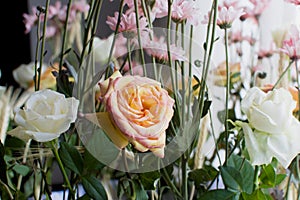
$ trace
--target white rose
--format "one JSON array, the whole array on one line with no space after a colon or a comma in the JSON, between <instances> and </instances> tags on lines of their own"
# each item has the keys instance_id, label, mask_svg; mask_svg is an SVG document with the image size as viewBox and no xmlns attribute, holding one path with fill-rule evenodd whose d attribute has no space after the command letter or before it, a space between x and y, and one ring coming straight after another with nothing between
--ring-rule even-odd
<instances>
[{"instance_id":1,"label":"white rose","mask_svg":"<svg viewBox=\"0 0 300 200\"><path fill-rule=\"evenodd\" d=\"M256 165L269 164L274 156L285 168L287 168L296 155L300 152L300 147L299 143L300 139L300 123L293 115L293 111L296 105L296 104L288 90L281 88L266 93L255 86L248 91L241 104L242 110L247 116L249 123L237 122L243 129L245 136L246 147L249 153L252 164Z\"/></svg>"},{"instance_id":2,"label":"white rose","mask_svg":"<svg viewBox=\"0 0 300 200\"><path fill-rule=\"evenodd\" d=\"M35 63L33 62L28 63L30 64L23 64L18 67L19 68L14 69L12 73L13 75L14 80L22 87L26 89L29 87L30 83L34 80L35 68ZM42 65L42 73L46 70L47 66L46 65ZM39 67L39 64L38 65Z\"/></svg>"},{"instance_id":3,"label":"white rose","mask_svg":"<svg viewBox=\"0 0 300 200\"><path fill-rule=\"evenodd\" d=\"M24 140L33 139L39 142L47 142L59 137L63 133L69 129L71 123L75 122L77 116L77 112L79 103L80 102L73 97L69 98L65 98L63 94L57 92L49 89L45 89L33 93L28 99L23 109L18 108L16 111L15 121L18 125L18 127L7 133L12 135Z\"/></svg>"}]
</instances>

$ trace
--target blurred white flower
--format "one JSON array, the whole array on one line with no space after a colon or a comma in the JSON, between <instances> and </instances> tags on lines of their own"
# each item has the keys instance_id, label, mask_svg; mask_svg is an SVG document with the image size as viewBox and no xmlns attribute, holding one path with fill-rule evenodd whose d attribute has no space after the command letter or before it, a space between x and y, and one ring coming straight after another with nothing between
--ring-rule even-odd
<instances>
[{"instance_id":1,"label":"blurred white flower","mask_svg":"<svg viewBox=\"0 0 300 200\"><path fill-rule=\"evenodd\" d=\"M33 62L31 62L27 64L21 64L20 66L13 70L12 75L13 73L13 77L15 80L21 87L26 89L30 87L30 85L33 81L34 80L35 68L35 63ZM47 65L45 64L42 65L42 71L40 72L44 73L47 68ZM39 64L38 65L39 67Z\"/></svg>"},{"instance_id":2,"label":"blurred white flower","mask_svg":"<svg viewBox=\"0 0 300 200\"><path fill-rule=\"evenodd\" d=\"M22 92L21 88L16 89L14 90L12 86L8 87L8 88L1 86L0 87L0 139L2 143L3 144L4 144L6 137L6 133L8 129L10 121L13 117L13 111L15 107L19 107L22 106L28 97L30 92L26 91Z\"/></svg>"}]
</instances>

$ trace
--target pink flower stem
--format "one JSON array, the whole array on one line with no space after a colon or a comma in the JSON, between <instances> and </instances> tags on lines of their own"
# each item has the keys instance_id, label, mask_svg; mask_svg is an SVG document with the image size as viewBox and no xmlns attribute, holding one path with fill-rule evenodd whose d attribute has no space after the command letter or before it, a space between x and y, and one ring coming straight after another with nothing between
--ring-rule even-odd
<instances>
[{"instance_id":1,"label":"pink flower stem","mask_svg":"<svg viewBox=\"0 0 300 200\"><path fill-rule=\"evenodd\" d=\"M36 47L35 56L35 70L34 81L35 91L37 91L39 87L37 82L38 74L38 56L39 50L40 44L39 46L40 38L40 14L38 14L37 27L37 35L36 33L37 37Z\"/></svg>"},{"instance_id":2,"label":"pink flower stem","mask_svg":"<svg viewBox=\"0 0 300 200\"><path fill-rule=\"evenodd\" d=\"M225 37L225 52L226 60L225 58L226 66L226 88L225 105L225 119L224 123L225 127L225 132L226 138L225 142L226 146L225 153L225 166L227 165L228 155L228 142L229 134L228 117L228 104L230 93L230 70L228 62L229 59L228 54L228 32L227 28L224 29Z\"/></svg>"},{"instance_id":3,"label":"pink flower stem","mask_svg":"<svg viewBox=\"0 0 300 200\"><path fill-rule=\"evenodd\" d=\"M147 73L145 65L145 60L143 48L141 37L140 30L139 16L138 9L138 0L134 0L134 4L136 17L136 22L138 37L139 49L140 47L141 60L144 73L144 76L147 76ZM151 21L147 22L150 23L150 22Z\"/></svg>"},{"instance_id":4,"label":"pink flower stem","mask_svg":"<svg viewBox=\"0 0 300 200\"><path fill-rule=\"evenodd\" d=\"M44 57L45 51L44 53L45 46L46 34L47 20L50 1L51 0L47 0L46 3L45 13L43 27L43 33L41 41L40 59L39 61L40 63L38 70L37 68L38 72L38 81L37 85L36 90L39 90L40 88L41 71L42 69ZM40 38L37 39L40 40ZM35 78L36 80L36 77Z\"/></svg>"},{"instance_id":5,"label":"pink flower stem","mask_svg":"<svg viewBox=\"0 0 300 200\"><path fill-rule=\"evenodd\" d=\"M115 44L117 33L118 35L118 30L120 26L121 18L121 13L123 13L124 1L125 0L121 0L120 2L120 6L118 12L119 13L118 20L116 26L116 28L114 32L114 35L112 43L110 50L109 56L108 59L107 66L109 66L109 64L111 60ZM107 67L107 69L105 74L105 78L106 80L109 76L109 67ZM98 80L102 77L99 77L99 79L94 79L96 80Z\"/></svg>"},{"instance_id":6,"label":"pink flower stem","mask_svg":"<svg viewBox=\"0 0 300 200\"><path fill-rule=\"evenodd\" d=\"M62 73L62 67L65 53L65 49L67 38L68 22L71 8L72 0L69 0L67 7L66 17L63 31L62 45L61 49L59 65L59 77Z\"/></svg>"},{"instance_id":7,"label":"pink flower stem","mask_svg":"<svg viewBox=\"0 0 300 200\"><path fill-rule=\"evenodd\" d=\"M297 83L298 97L298 103L297 101L298 105L300 105L300 89L299 91L300 87L299 77L298 64L298 59L296 59L295 62L296 77ZM298 119L300 122L300 109L298 109Z\"/></svg>"},{"instance_id":8,"label":"pink flower stem","mask_svg":"<svg viewBox=\"0 0 300 200\"><path fill-rule=\"evenodd\" d=\"M277 86L280 82L283 77L289 70L291 66L294 61L295 60L291 60L286 68L280 76L274 85L272 89L272 90L277 87Z\"/></svg>"},{"instance_id":9,"label":"pink flower stem","mask_svg":"<svg viewBox=\"0 0 300 200\"><path fill-rule=\"evenodd\" d=\"M131 53L130 40L131 39L127 38L127 47L128 55L127 55L129 66L130 74L133 75L133 70L132 67L133 69L131 58Z\"/></svg>"},{"instance_id":10,"label":"pink flower stem","mask_svg":"<svg viewBox=\"0 0 300 200\"><path fill-rule=\"evenodd\" d=\"M56 140L53 140L49 143L51 143L51 149L54 155L54 157L55 157L61 171L64 179L66 183L70 193L71 194L73 198L70 199L75 199L74 196L74 192L73 190L67 174L61 159L59 155L58 150L55 143Z\"/></svg>"}]
</instances>

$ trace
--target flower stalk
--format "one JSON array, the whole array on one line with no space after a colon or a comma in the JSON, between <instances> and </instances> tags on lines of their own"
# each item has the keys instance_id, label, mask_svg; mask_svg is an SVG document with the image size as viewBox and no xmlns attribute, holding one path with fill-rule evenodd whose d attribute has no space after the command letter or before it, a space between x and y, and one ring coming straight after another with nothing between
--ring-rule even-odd
<instances>
[{"instance_id":1,"label":"flower stalk","mask_svg":"<svg viewBox=\"0 0 300 200\"><path fill-rule=\"evenodd\" d=\"M224 121L225 129L225 133L226 137L225 142L226 149L225 150L225 167L227 164L228 156L228 152L229 144L228 146L229 132L228 115L228 108L230 92L230 70L228 62L229 58L228 53L228 32L227 28L224 29L225 39L225 50L226 74L226 87L225 104L225 117Z\"/></svg>"},{"instance_id":2,"label":"flower stalk","mask_svg":"<svg viewBox=\"0 0 300 200\"><path fill-rule=\"evenodd\" d=\"M69 179L64 166L61 159L59 154L58 151L56 141L58 140L53 140L49 143L51 144L51 149L58 164L63 176L65 182L67 187L68 188L71 195L72 199L75 199L75 195Z\"/></svg>"}]
</instances>

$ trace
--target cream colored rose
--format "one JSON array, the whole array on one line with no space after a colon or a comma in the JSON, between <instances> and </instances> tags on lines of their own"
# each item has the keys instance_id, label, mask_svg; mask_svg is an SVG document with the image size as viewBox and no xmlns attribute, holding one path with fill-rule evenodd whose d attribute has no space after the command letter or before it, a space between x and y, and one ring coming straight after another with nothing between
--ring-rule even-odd
<instances>
[{"instance_id":1,"label":"cream colored rose","mask_svg":"<svg viewBox=\"0 0 300 200\"><path fill-rule=\"evenodd\" d=\"M237 122L243 129L245 136L246 147L249 153L251 162L255 165L267 164L271 162L272 158L275 157L286 169L292 160L300 151L300 147L299 143L300 139L300 123L293 115L293 111L297 103L293 99L289 91L282 88L273 90L266 93L256 87L254 87L249 89L241 104L242 110L247 116L249 123Z\"/></svg>"},{"instance_id":2,"label":"cream colored rose","mask_svg":"<svg viewBox=\"0 0 300 200\"><path fill-rule=\"evenodd\" d=\"M18 67L19 68L14 69L12 73L15 80L20 86L26 89L31 86L29 85L33 83L35 71L35 66L34 62L30 62L29 64L23 64ZM46 65L42 65L42 74L47 68L47 66Z\"/></svg>"},{"instance_id":3,"label":"cream colored rose","mask_svg":"<svg viewBox=\"0 0 300 200\"><path fill-rule=\"evenodd\" d=\"M63 94L57 92L49 89L45 89L32 93L26 102L23 109L19 108L16 111L15 117L15 121L19 126L7 133L12 135L24 140L33 139L39 142L47 142L59 137L63 133L69 129L71 123L72 123L76 120L79 101L73 97L69 98L65 98Z\"/></svg>"},{"instance_id":4,"label":"cream colored rose","mask_svg":"<svg viewBox=\"0 0 300 200\"><path fill-rule=\"evenodd\" d=\"M122 134L126 137L129 142L133 144L136 149L142 152L150 150L156 155L160 157L164 157L164 151L166 136L165 132L173 115L173 110L174 100L170 97L165 89L161 88L161 84L154 80L145 77L135 76L125 76L113 75L114 78L110 79L106 93L103 98L106 105L106 108L113 122L120 130Z\"/></svg>"}]
</instances>

